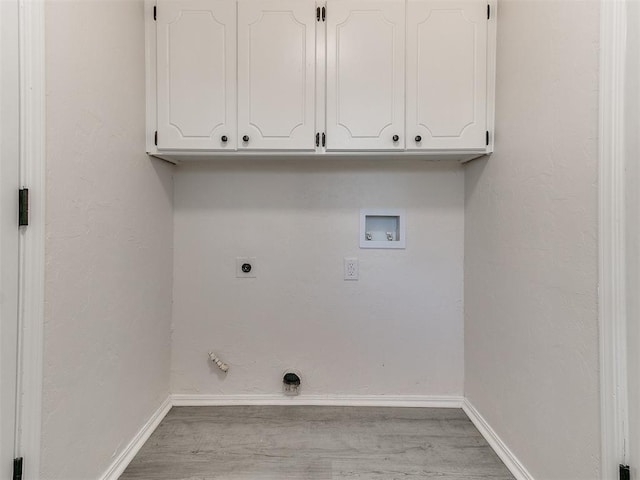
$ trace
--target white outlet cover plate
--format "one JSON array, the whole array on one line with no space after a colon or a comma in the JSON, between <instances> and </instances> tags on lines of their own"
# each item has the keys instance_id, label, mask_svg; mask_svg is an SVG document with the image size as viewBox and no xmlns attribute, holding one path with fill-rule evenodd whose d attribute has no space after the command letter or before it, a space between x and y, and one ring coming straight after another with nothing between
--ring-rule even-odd
<instances>
[{"instance_id":1,"label":"white outlet cover plate","mask_svg":"<svg viewBox=\"0 0 640 480\"><path fill-rule=\"evenodd\" d=\"M354 257L344 257L344 280L359 280L359 263L358 258Z\"/></svg>"},{"instance_id":2,"label":"white outlet cover plate","mask_svg":"<svg viewBox=\"0 0 640 480\"><path fill-rule=\"evenodd\" d=\"M256 257L236 257L236 278L256 278L257 266ZM251 264L251 271L247 273L242 271L242 265L246 263Z\"/></svg>"}]
</instances>

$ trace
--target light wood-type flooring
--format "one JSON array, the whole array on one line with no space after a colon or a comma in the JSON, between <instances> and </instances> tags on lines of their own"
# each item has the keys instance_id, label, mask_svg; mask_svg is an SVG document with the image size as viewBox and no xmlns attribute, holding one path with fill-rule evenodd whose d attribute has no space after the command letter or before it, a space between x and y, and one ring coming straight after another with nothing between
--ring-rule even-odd
<instances>
[{"instance_id":1,"label":"light wood-type flooring","mask_svg":"<svg viewBox=\"0 0 640 480\"><path fill-rule=\"evenodd\" d=\"M461 409L361 407L251 406L247 407L176 407L172 409L122 475L119 480L379 480L415 480L419 479L448 480L514 479Z\"/></svg>"}]
</instances>

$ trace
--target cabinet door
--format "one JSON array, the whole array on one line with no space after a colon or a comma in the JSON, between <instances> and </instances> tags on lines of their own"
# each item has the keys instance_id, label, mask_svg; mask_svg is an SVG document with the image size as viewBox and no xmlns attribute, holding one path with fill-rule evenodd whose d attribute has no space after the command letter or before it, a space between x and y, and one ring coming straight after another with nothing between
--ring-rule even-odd
<instances>
[{"instance_id":1,"label":"cabinet door","mask_svg":"<svg viewBox=\"0 0 640 480\"><path fill-rule=\"evenodd\" d=\"M236 144L236 8L234 0L157 0L157 65L158 119L158 148L162 150L178 149L233 150Z\"/></svg>"},{"instance_id":2,"label":"cabinet door","mask_svg":"<svg viewBox=\"0 0 640 480\"><path fill-rule=\"evenodd\" d=\"M241 0L238 4L238 130L239 138L238 149L276 149L313 150L315 146L315 49L316 10L315 1L303 0Z\"/></svg>"},{"instance_id":3,"label":"cabinet door","mask_svg":"<svg viewBox=\"0 0 640 480\"><path fill-rule=\"evenodd\" d=\"M404 0L371 1L367 0L334 0L327 3L327 110L327 150L403 150L405 143L404 133L405 9Z\"/></svg>"},{"instance_id":4,"label":"cabinet door","mask_svg":"<svg viewBox=\"0 0 640 480\"><path fill-rule=\"evenodd\" d=\"M407 10L407 148L412 150L429 149L484 149L486 145L487 59L487 1L445 1L409 0Z\"/></svg>"}]
</instances>

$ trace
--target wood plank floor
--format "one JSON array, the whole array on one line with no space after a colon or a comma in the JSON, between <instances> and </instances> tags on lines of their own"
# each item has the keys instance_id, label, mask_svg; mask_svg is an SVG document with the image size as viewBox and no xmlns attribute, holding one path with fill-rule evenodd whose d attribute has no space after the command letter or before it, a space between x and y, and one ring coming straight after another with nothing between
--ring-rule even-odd
<instances>
[{"instance_id":1,"label":"wood plank floor","mask_svg":"<svg viewBox=\"0 0 640 480\"><path fill-rule=\"evenodd\" d=\"M409 480L426 479L449 480L514 479L461 409L350 407L270 406L266 407L174 407L153 434L119 480L356 480Z\"/></svg>"}]
</instances>

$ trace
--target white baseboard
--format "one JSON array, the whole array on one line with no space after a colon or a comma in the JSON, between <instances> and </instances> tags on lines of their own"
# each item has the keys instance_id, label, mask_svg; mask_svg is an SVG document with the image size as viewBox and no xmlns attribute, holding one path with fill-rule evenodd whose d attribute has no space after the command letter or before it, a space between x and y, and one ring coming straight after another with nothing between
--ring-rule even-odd
<instances>
[{"instance_id":1,"label":"white baseboard","mask_svg":"<svg viewBox=\"0 0 640 480\"><path fill-rule=\"evenodd\" d=\"M160 406L143 426L132 440L114 460L108 469L100 478L100 480L117 480L145 443L172 407L170 395Z\"/></svg>"},{"instance_id":2,"label":"white baseboard","mask_svg":"<svg viewBox=\"0 0 640 480\"><path fill-rule=\"evenodd\" d=\"M171 397L173 406L207 406L278 405L337 406L370 406L403 407L457 408L462 408L464 398L460 396L433 396L411 395L304 395L288 397L283 395L219 395L197 394L173 394Z\"/></svg>"},{"instance_id":3,"label":"white baseboard","mask_svg":"<svg viewBox=\"0 0 640 480\"><path fill-rule=\"evenodd\" d=\"M507 446L482 416L469 401L465 398L462 405L463 410L485 439L512 474L518 480L534 480L533 477L515 455Z\"/></svg>"}]
</instances>

